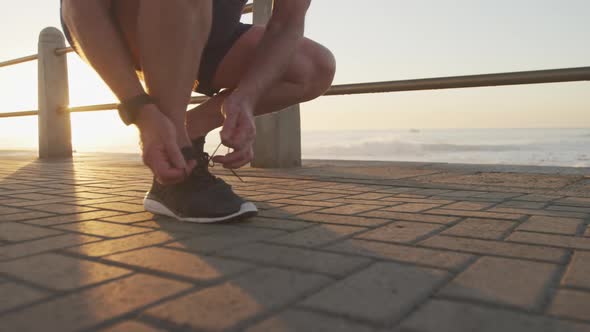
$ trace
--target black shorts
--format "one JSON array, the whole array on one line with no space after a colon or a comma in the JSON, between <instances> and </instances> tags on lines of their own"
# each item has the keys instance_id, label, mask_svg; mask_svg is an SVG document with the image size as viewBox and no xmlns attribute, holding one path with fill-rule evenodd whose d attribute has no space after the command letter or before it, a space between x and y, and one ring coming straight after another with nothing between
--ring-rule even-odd
<instances>
[{"instance_id":1,"label":"black shorts","mask_svg":"<svg viewBox=\"0 0 590 332\"><path fill-rule=\"evenodd\" d=\"M211 96L220 91L212 86L212 82L219 65L236 41L247 31L252 27L252 25L241 23L240 20L244 6L248 0L212 0L213 6L211 33L203 52L197 79L199 82L196 92ZM68 28L64 22L62 17L61 22L64 33L70 45L74 45Z\"/></svg>"}]
</instances>

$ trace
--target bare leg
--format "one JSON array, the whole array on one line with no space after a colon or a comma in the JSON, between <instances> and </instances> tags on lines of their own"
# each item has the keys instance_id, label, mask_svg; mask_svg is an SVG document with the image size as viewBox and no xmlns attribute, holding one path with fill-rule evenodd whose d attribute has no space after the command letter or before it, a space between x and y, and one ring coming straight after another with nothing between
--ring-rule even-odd
<instances>
[{"instance_id":1,"label":"bare leg","mask_svg":"<svg viewBox=\"0 0 590 332\"><path fill-rule=\"evenodd\" d=\"M185 124L185 114L200 62L202 52L210 31L211 21L211 0L190 1L186 0L170 0L166 1L152 0L140 1L117 1L116 8L116 17L135 58L139 60L148 92L153 97L157 100L159 108L169 117L177 130L177 139L179 146L190 146L190 141L186 133ZM132 24L137 16L137 25Z\"/></svg>"},{"instance_id":2,"label":"bare leg","mask_svg":"<svg viewBox=\"0 0 590 332\"><path fill-rule=\"evenodd\" d=\"M255 111L255 115L261 115L277 111L294 104L310 100L322 95L331 84L335 73L335 61L333 55L324 47L306 38L300 45L289 68L281 81L276 84L264 97L259 103ZM244 59L250 59L264 32L264 27L253 27L240 38L221 62L212 85L217 88L227 88L228 90L217 95L187 113L187 131L192 139L205 135L210 131L222 125L224 119L220 111L221 106L225 98L238 83L249 65Z\"/></svg>"}]
</instances>

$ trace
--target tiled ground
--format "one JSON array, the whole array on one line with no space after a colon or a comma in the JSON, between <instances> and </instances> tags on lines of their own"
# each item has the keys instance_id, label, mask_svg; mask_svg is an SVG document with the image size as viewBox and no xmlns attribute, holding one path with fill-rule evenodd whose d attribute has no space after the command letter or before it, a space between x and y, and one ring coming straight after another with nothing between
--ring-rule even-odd
<instances>
[{"instance_id":1,"label":"tiled ground","mask_svg":"<svg viewBox=\"0 0 590 332\"><path fill-rule=\"evenodd\" d=\"M240 173L246 183L217 170L240 193L258 204L261 216L244 222L219 225L201 225L181 223L142 212L142 199L151 177L135 156L83 155L71 160L39 161L27 154L4 153L0 155L0 331L275 331L590 331L590 183L582 170L511 168L393 163L307 162L304 168L289 171L244 169Z\"/></svg>"}]
</instances>

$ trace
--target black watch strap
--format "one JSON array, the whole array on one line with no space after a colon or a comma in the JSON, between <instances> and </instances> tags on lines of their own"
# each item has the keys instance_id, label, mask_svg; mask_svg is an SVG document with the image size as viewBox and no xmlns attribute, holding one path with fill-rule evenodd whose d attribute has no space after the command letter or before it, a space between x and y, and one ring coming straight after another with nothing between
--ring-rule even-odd
<instances>
[{"instance_id":1,"label":"black watch strap","mask_svg":"<svg viewBox=\"0 0 590 332\"><path fill-rule=\"evenodd\" d=\"M126 125L130 125L135 123L137 118L138 113L144 105L149 104L155 104L155 100L146 93L141 94L123 101L119 104L117 109L122 120Z\"/></svg>"}]
</instances>

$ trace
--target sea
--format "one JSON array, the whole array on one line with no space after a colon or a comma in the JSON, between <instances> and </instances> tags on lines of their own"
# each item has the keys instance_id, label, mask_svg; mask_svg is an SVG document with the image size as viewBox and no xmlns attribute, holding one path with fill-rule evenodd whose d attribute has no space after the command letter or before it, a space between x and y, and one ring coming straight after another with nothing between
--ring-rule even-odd
<instances>
[{"instance_id":1,"label":"sea","mask_svg":"<svg viewBox=\"0 0 590 332\"><path fill-rule=\"evenodd\" d=\"M302 154L304 159L371 160L434 162L480 164L526 165L584 167L590 166L590 128L580 129L415 129L375 130L343 131L310 131L302 133Z\"/></svg>"},{"instance_id":2,"label":"sea","mask_svg":"<svg viewBox=\"0 0 590 332\"><path fill-rule=\"evenodd\" d=\"M590 167L590 128L569 129L431 129L412 128L408 129L374 130L358 130L302 131L302 158L310 159L396 161L435 162L452 163L518 165ZM73 146L78 153L95 152L138 153L139 147L136 134L132 132L120 137L115 135L105 135L99 131L79 133L74 129ZM27 133L30 143L24 144L24 133L7 133L0 130L0 150L15 149L36 150L36 139ZM209 153L213 152L219 143L218 130L208 134L206 149ZM217 153L225 153L225 149L221 148Z\"/></svg>"}]
</instances>

